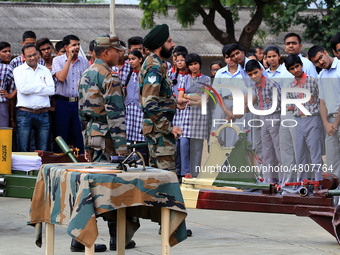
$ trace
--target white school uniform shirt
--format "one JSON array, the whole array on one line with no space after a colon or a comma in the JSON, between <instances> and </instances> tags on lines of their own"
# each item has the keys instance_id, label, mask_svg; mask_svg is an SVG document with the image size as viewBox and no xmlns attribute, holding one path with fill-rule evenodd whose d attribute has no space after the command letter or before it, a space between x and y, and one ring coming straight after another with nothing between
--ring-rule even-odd
<instances>
[{"instance_id":1,"label":"white school uniform shirt","mask_svg":"<svg viewBox=\"0 0 340 255\"><path fill-rule=\"evenodd\" d=\"M319 77L319 98L323 100L324 100L327 109L329 114L337 113L340 105L340 61L335 57L334 59L333 57L333 62L329 70L327 69L323 69L320 73L318 79Z\"/></svg>"},{"instance_id":2,"label":"white school uniform shirt","mask_svg":"<svg viewBox=\"0 0 340 255\"><path fill-rule=\"evenodd\" d=\"M228 65L218 70L216 74L214 79L213 86L219 94L223 97L230 96L232 95L231 91L222 85L226 84L237 87L237 88L241 89L244 94L247 94L247 89L243 79L242 70L242 68L239 64L235 73L231 74L229 70Z\"/></svg>"},{"instance_id":3,"label":"white school uniform shirt","mask_svg":"<svg viewBox=\"0 0 340 255\"><path fill-rule=\"evenodd\" d=\"M309 76L316 78L318 77L318 74L315 67L312 62L308 59L302 56L302 54L297 55L299 56L303 64L303 68L302 68L305 73L306 73L308 77Z\"/></svg>"},{"instance_id":4,"label":"white school uniform shirt","mask_svg":"<svg viewBox=\"0 0 340 255\"><path fill-rule=\"evenodd\" d=\"M50 101L49 96L54 95L55 93L55 86L50 70L44 66L38 64L35 70L28 66L26 62L25 63L15 68L13 72L15 82L17 90L17 107L24 107L32 109L38 109L50 107Z\"/></svg>"},{"instance_id":5,"label":"white school uniform shirt","mask_svg":"<svg viewBox=\"0 0 340 255\"><path fill-rule=\"evenodd\" d=\"M278 68L274 72L271 72L270 67L267 69L266 70L268 77L269 78L273 80L280 85L281 88L286 87L293 81L294 81L294 77L286 68L283 64L280 64Z\"/></svg>"}]
</instances>

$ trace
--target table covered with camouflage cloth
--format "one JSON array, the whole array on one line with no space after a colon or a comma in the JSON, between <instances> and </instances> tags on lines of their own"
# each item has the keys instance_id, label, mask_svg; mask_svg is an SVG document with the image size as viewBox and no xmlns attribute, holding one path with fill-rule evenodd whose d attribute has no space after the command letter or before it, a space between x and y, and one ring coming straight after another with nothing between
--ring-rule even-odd
<instances>
[{"instance_id":1,"label":"table covered with camouflage cloth","mask_svg":"<svg viewBox=\"0 0 340 255\"><path fill-rule=\"evenodd\" d=\"M161 207L170 208L170 235L169 244L173 246L186 239L186 228L184 220L187 214L177 177L174 173L158 169L148 168L144 171L133 168L126 172L111 174L95 174L75 172L66 169L76 169L92 167L96 168L113 169L117 165L104 163L78 163L76 164L51 164L43 165L38 174L28 220L28 225L35 225L36 235L36 245L41 246L42 233L41 226L43 222L67 226L67 233L74 238L88 247L93 245L98 235L96 217L109 214L117 209L126 207L126 215L150 219L160 223Z\"/></svg>"}]
</instances>

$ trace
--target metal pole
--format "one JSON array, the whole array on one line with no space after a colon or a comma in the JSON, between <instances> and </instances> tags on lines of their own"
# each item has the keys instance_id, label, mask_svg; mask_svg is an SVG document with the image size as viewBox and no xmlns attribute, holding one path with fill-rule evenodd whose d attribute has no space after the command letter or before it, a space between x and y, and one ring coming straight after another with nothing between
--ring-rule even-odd
<instances>
[{"instance_id":1,"label":"metal pole","mask_svg":"<svg viewBox=\"0 0 340 255\"><path fill-rule=\"evenodd\" d=\"M115 22L115 0L110 0L110 34L115 34L116 31L115 26L116 25Z\"/></svg>"},{"instance_id":2,"label":"metal pole","mask_svg":"<svg viewBox=\"0 0 340 255\"><path fill-rule=\"evenodd\" d=\"M340 190L336 189L337 190L328 190L328 194L327 192L328 196L340 196Z\"/></svg>"}]
</instances>

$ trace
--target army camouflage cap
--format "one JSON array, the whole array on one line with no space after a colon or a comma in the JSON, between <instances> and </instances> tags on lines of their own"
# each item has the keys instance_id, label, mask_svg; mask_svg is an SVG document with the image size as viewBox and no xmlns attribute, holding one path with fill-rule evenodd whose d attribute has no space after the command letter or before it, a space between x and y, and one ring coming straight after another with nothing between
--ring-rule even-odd
<instances>
[{"instance_id":1,"label":"army camouflage cap","mask_svg":"<svg viewBox=\"0 0 340 255\"><path fill-rule=\"evenodd\" d=\"M125 47L121 45L119 38L119 37L113 34L108 34L104 35L101 35L96 38L95 41L94 47L113 47L121 51L126 50L126 48Z\"/></svg>"}]
</instances>

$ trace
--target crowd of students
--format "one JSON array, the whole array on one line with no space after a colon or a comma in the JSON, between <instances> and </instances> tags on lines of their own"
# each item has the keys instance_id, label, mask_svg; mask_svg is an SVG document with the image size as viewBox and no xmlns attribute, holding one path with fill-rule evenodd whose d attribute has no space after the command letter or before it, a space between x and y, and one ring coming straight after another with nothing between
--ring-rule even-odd
<instances>
[{"instance_id":1,"label":"crowd of students","mask_svg":"<svg viewBox=\"0 0 340 255\"><path fill-rule=\"evenodd\" d=\"M340 48L340 33L335 34L331 40L331 49L327 49L336 56L332 58L325 49L317 45L310 48L306 57L301 55L302 45L300 35L293 33L288 33L284 39L286 57L282 57L277 46L270 46L265 49L258 47L252 53L248 53L238 44L225 45L222 49L222 53L225 60L225 66L219 61L211 63L210 67L212 82L207 76L200 74L201 59L197 54L189 53L184 46L177 46L173 53L174 67L168 72L174 83L172 87L179 103L186 102L188 107L184 110L177 110L174 122L183 129L182 136L178 139L176 165L178 175L183 176L190 172L194 177L199 174L196 170L201 163L203 141L207 139L211 131L215 130L223 123L233 123L243 130L249 129L248 139L253 142L254 151L263 161L262 165L264 181L268 183L277 183L281 185L284 192L297 192L298 186L286 186L285 182L300 182L305 179L314 180L321 180L323 171L340 176L338 113L340 102L339 96L340 76L338 60ZM202 99L210 97L203 97L205 84L212 85L216 90L222 99L221 104L214 107L207 116L202 114ZM222 146L233 146L237 139L236 133L227 127L219 139ZM244 110L242 114L233 112L235 91L231 87L238 88L244 95ZM282 105L285 109L281 109L281 98L293 100L300 100L301 103ZM321 157L326 153L326 161ZM250 92L252 100L247 99ZM296 88L303 89L295 93ZM190 158L190 164L186 159Z\"/></svg>"},{"instance_id":2,"label":"crowd of students","mask_svg":"<svg viewBox=\"0 0 340 255\"><path fill-rule=\"evenodd\" d=\"M197 177L195 167L201 164L203 145L204 140L208 140L210 132L217 129L216 119L234 122L243 130L250 129L248 139L252 141L255 152L263 161L263 166L285 166L290 171L264 172L265 182L276 182L282 184L285 191L293 191L288 187L283 186L286 181L301 181L306 178L320 180L322 171L326 169L340 177L340 132L338 128L340 117L338 113L340 102L340 42L340 32L333 36L330 43L332 48L326 49L316 45L309 49L307 57L301 55L302 45L300 36L294 33L289 33L284 37L285 54L283 58L277 46L271 46L266 48L258 47L248 53L238 44L224 45L222 52L225 63L217 60L210 65L210 77L201 73L202 59L197 53L189 53L185 46L178 46L174 49L172 57L173 65L166 63L168 74L172 81L173 93L179 103L186 103L185 110L177 110L172 125L182 128L182 135L177 140L176 169L179 177L189 173ZM89 44L90 61L79 55L80 46L78 37L70 34L54 46L48 38L43 38L37 41L33 31L25 31L22 39L23 51L21 56L11 59L10 45L5 42L0 42L0 87L0 127L16 127L17 141L14 147L20 151L28 151L32 149L60 151L52 145L54 137L59 135L83 152L83 143L78 112L78 82L81 75L94 61L93 42ZM143 46L143 38L138 36L129 38L127 51L120 54L118 65L111 68L121 79L125 96L127 139L129 143L140 143L146 141L140 131L143 117L139 102L138 73L148 52ZM52 86L48 80L52 79L54 93L26 88L32 83L29 79L32 66L41 68L40 82ZM305 111L297 105L289 104L286 109L281 109L281 93L284 88L301 88L310 91L310 99L304 100L307 95L301 92L292 92L287 94L289 99L301 99ZM244 98L244 114L233 113L233 85L242 91ZM202 113L204 103L212 105L208 95L209 86L215 88L222 100L221 104L208 109L208 115ZM232 130L226 130L221 138L222 146L233 146L237 138ZM141 149L144 156L148 159L148 149ZM249 125L256 121L264 124L260 125ZM271 111L263 116L260 111ZM326 152L326 163L321 159ZM327 51L332 51L335 57L331 57ZM312 165L321 166L310 170ZM273 102L278 103L273 110ZM252 100L248 100L249 92ZM50 77L45 71L50 71ZM126 46L125 42L120 43Z\"/></svg>"}]
</instances>

